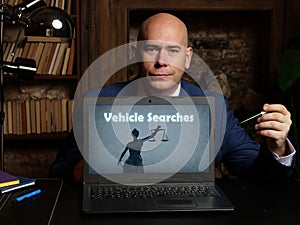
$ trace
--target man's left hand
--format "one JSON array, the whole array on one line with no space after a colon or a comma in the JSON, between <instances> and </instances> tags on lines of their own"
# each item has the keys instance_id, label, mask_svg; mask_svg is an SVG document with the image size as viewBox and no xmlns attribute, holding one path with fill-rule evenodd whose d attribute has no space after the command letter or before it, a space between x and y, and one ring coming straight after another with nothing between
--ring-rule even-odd
<instances>
[{"instance_id":1,"label":"man's left hand","mask_svg":"<svg viewBox=\"0 0 300 225\"><path fill-rule=\"evenodd\" d=\"M286 147L286 139L292 123L291 118L291 114L286 108L286 107L280 104L264 104L263 109L266 113L257 119L257 125L256 123L255 128L258 134L262 136L266 137L268 148L269 146L270 150L277 154L281 157L288 154Z\"/></svg>"}]
</instances>

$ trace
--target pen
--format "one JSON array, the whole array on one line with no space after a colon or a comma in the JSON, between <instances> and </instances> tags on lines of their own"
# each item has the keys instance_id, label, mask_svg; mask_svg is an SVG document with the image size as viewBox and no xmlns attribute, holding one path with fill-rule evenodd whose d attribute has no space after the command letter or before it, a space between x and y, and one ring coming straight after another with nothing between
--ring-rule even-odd
<instances>
[{"instance_id":1,"label":"pen","mask_svg":"<svg viewBox=\"0 0 300 225\"><path fill-rule=\"evenodd\" d=\"M19 202L24 200L25 199L26 199L41 193L41 191L42 190L38 189L34 191L33 191L21 196L17 197L16 200L17 201Z\"/></svg>"},{"instance_id":2,"label":"pen","mask_svg":"<svg viewBox=\"0 0 300 225\"><path fill-rule=\"evenodd\" d=\"M247 119L246 119L239 123L240 125L250 120L260 116L266 113L266 112L263 111L259 113Z\"/></svg>"}]
</instances>

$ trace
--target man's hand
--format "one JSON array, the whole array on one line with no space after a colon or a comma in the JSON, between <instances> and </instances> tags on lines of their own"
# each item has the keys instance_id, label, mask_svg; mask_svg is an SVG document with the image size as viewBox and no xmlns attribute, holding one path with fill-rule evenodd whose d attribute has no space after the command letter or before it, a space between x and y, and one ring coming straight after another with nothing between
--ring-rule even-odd
<instances>
[{"instance_id":1,"label":"man's hand","mask_svg":"<svg viewBox=\"0 0 300 225\"><path fill-rule=\"evenodd\" d=\"M286 139L292 123L291 118L291 114L286 108L286 107L280 104L264 104L263 109L266 113L257 119L257 125L256 123L255 128L258 134L262 136L266 137L267 144L270 149L281 157L290 153L286 151Z\"/></svg>"}]
</instances>

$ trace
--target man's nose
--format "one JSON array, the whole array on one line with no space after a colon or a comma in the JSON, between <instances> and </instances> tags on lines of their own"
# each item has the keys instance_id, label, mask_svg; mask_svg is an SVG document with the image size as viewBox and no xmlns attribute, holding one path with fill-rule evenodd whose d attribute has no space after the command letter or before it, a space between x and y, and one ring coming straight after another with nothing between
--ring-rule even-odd
<instances>
[{"instance_id":1,"label":"man's nose","mask_svg":"<svg viewBox=\"0 0 300 225\"><path fill-rule=\"evenodd\" d=\"M162 66L166 66L168 64L167 61L167 55L165 51L161 50L160 52L159 50L157 57L156 64Z\"/></svg>"}]
</instances>

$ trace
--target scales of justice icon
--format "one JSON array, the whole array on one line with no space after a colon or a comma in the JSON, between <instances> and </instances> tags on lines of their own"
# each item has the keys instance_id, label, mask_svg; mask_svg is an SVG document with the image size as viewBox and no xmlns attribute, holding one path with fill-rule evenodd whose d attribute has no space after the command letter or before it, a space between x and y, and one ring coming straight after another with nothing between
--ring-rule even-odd
<instances>
[{"instance_id":1,"label":"scales of justice icon","mask_svg":"<svg viewBox=\"0 0 300 225\"><path fill-rule=\"evenodd\" d=\"M163 129L159 129L158 132L162 131L163 132L162 137L160 141L165 142L167 142L169 140L167 134L166 133L166 129L162 128ZM154 136L153 138L149 139L150 142L155 142L156 140ZM151 129L151 133L153 133L155 130L156 129Z\"/></svg>"}]
</instances>

